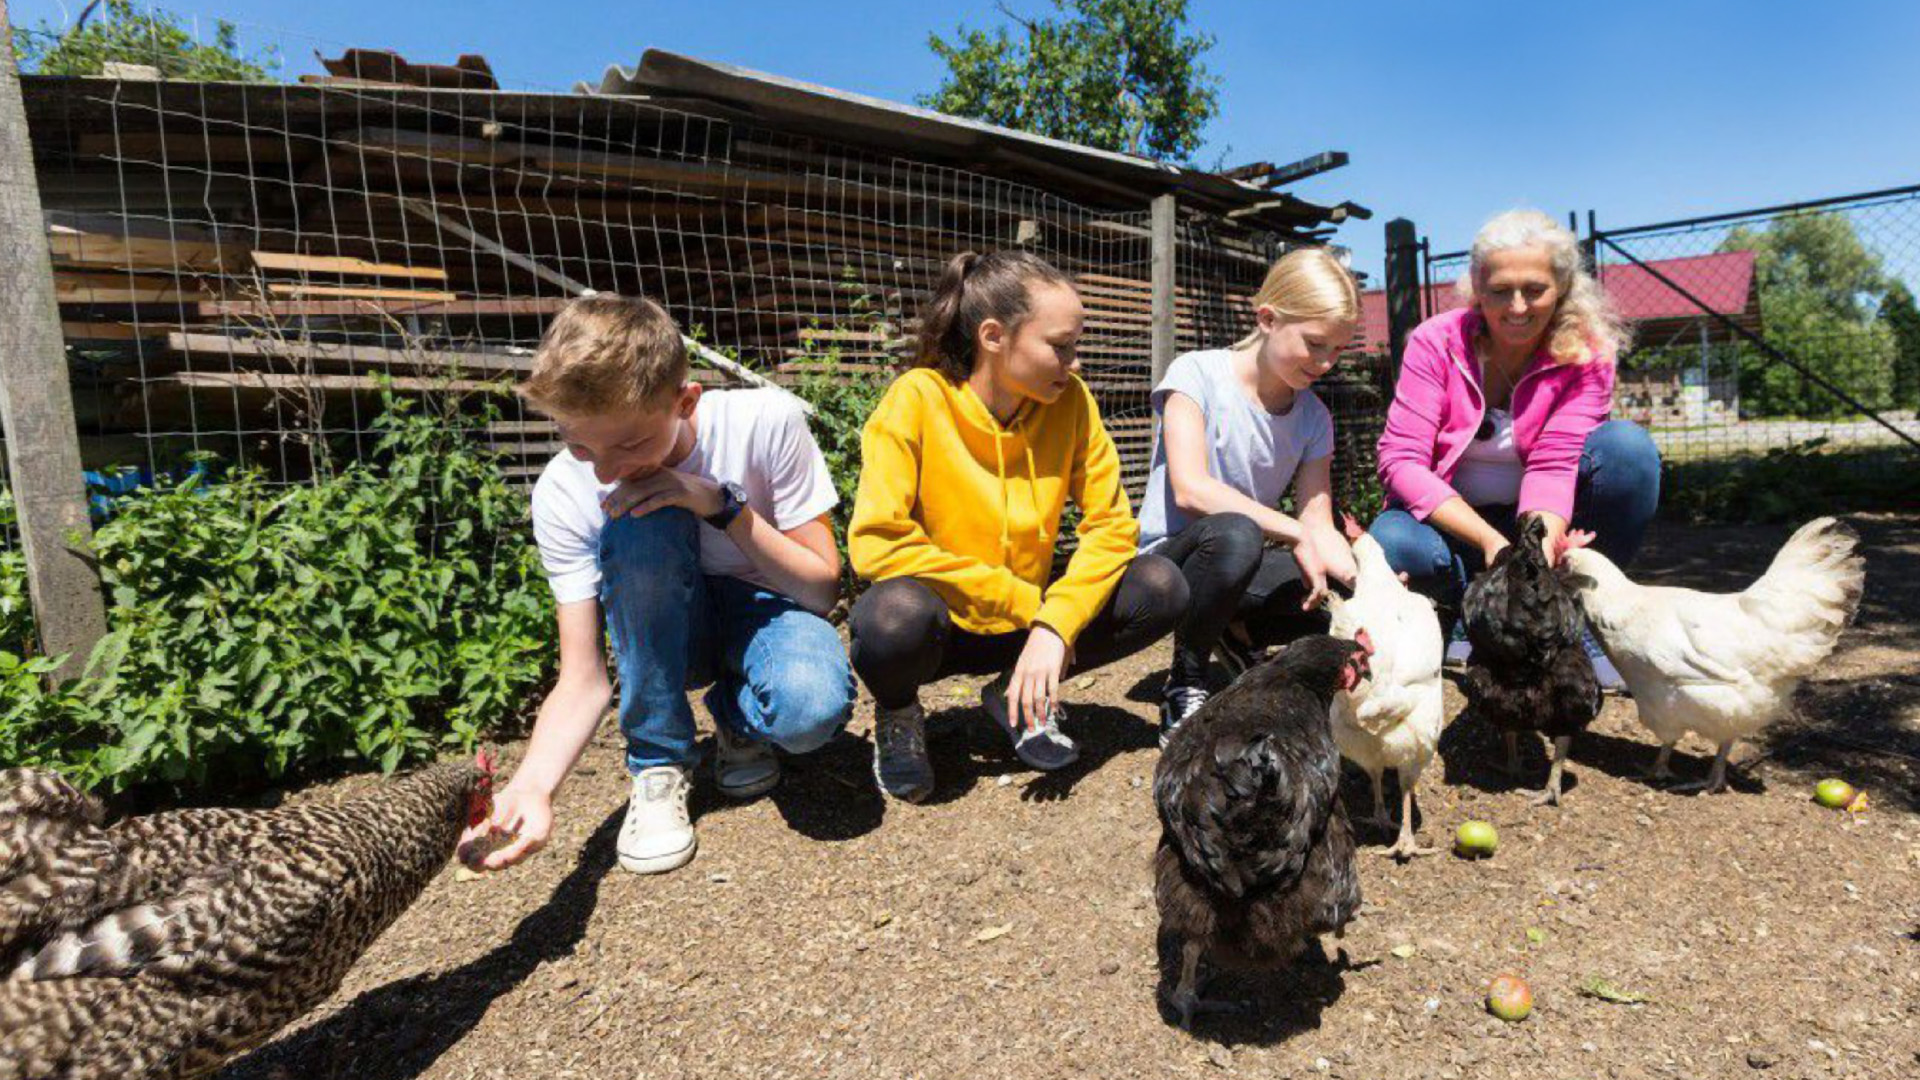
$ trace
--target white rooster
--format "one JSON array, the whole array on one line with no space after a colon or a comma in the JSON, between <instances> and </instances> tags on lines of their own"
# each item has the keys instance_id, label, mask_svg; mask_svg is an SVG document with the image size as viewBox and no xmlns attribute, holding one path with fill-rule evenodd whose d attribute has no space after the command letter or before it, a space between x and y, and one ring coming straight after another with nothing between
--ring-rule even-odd
<instances>
[{"instance_id":1,"label":"white rooster","mask_svg":"<svg viewBox=\"0 0 1920 1080\"><path fill-rule=\"evenodd\" d=\"M1735 741L1752 737L1790 709L1797 684L1829 655L1857 610L1864 583L1864 562L1856 552L1857 534L1833 518L1819 518L1799 528L1776 555L1766 573L1743 593L1716 594L1681 588L1638 586L1605 556L1587 547L1588 533L1570 533L1564 561L1591 626L1630 689L1642 722L1663 744L1651 777L1665 780L1673 745L1692 731L1717 744L1718 751L1708 779L1683 789L1725 790L1727 758Z\"/></svg>"},{"instance_id":2,"label":"white rooster","mask_svg":"<svg viewBox=\"0 0 1920 1080\"><path fill-rule=\"evenodd\" d=\"M1371 676L1351 689L1336 694L1330 710L1334 736L1341 753L1367 773L1372 783L1374 824L1392 828L1382 792L1382 772L1389 767L1397 771L1401 792L1401 819L1397 841L1384 853L1400 860L1432 852L1417 845L1414 829L1414 790L1421 773L1435 755L1443 724L1442 666L1445 640L1432 602L1408 589L1393 571L1380 544L1349 519L1345 522L1356 560L1357 576L1351 600L1330 597L1331 635L1358 640L1363 631L1375 650L1369 661Z\"/></svg>"}]
</instances>

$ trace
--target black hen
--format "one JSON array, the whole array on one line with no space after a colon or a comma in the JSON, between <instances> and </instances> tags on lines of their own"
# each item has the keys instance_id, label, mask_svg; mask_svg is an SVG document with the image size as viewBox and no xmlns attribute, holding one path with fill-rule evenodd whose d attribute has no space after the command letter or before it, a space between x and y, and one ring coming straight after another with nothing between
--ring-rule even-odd
<instances>
[{"instance_id":1,"label":"black hen","mask_svg":"<svg viewBox=\"0 0 1920 1080\"><path fill-rule=\"evenodd\" d=\"M1527 519L1520 542L1507 546L1465 593L1463 612L1471 653L1465 672L1465 694L1474 713L1505 733L1508 771L1518 773L1518 733L1535 730L1554 740L1548 783L1536 802L1558 804L1565 758L1574 736L1590 724L1601 708L1601 690L1584 646L1585 621L1575 595L1548 562L1544 548L1546 525L1537 514Z\"/></svg>"},{"instance_id":2,"label":"black hen","mask_svg":"<svg viewBox=\"0 0 1920 1080\"><path fill-rule=\"evenodd\" d=\"M1177 728L1155 768L1154 793L1163 832L1154 862L1161 931L1182 944L1182 973L1172 1001L1187 1026L1197 1005L1198 964L1202 957L1233 968L1269 969L1285 965L1317 934L1342 931L1360 904L1353 835L1339 793L1340 757L1331 732L1330 705L1334 695L1366 678L1368 645L1317 634L1298 640L1240 678Z\"/></svg>"}]
</instances>

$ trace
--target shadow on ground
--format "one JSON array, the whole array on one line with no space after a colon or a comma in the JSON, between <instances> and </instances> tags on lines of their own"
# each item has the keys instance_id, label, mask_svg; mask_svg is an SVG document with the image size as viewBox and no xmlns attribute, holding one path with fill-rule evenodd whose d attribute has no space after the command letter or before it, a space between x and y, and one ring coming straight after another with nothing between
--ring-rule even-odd
<instances>
[{"instance_id":1,"label":"shadow on ground","mask_svg":"<svg viewBox=\"0 0 1920 1080\"><path fill-rule=\"evenodd\" d=\"M1345 973L1368 965L1353 965L1343 947L1332 938L1324 938L1324 944L1311 944L1289 968L1270 972L1219 971L1203 966L1202 998L1231 1005L1230 1011L1195 1013L1190 1033L1197 1039L1227 1047L1276 1045L1320 1026L1322 1013L1345 993ZM1156 993L1159 1012L1163 1022L1177 1027L1180 1017L1168 1001L1178 980L1182 946L1170 935L1162 934L1156 939L1161 977Z\"/></svg>"},{"instance_id":2,"label":"shadow on ground","mask_svg":"<svg viewBox=\"0 0 1920 1080\"><path fill-rule=\"evenodd\" d=\"M625 813L624 805L609 815L589 838L573 870L558 885L550 898L516 926L510 938L484 955L448 972L409 977L361 994L336 1013L256 1051L218 1074L220 1080L283 1080L287 1077L403 1080L421 1075L477 1025L495 1000L521 984L544 962L568 955L583 938L598 901L600 884L615 862L616 839Z\"/></svg>"}]
</instances>

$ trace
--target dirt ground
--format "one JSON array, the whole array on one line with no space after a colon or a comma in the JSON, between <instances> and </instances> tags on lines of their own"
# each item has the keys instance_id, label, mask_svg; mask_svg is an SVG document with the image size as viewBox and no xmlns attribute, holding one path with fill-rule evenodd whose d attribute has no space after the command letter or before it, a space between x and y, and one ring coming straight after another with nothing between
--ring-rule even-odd
<instances>
[{"instance_id":1,"label":"dirt ground","mask_svg":"<svg viewBox=\"0 0 1920 1080\"><path fill-rule=\"evenodd\" d=\"M1148 867L1158 831L1149 787L1156 754L1153 704L1167 649L1071 682L1084 761L1066 776L1025 772L974 711L972 680L932 689L929 709L965 712L972 730L933 746L941 786L928 806L884 805L869 775L870 704L862 702L848 739L789 767L771 798L727 805L704 776L696 798L701 854L684 870L645 879L616 869L613 848L627 790L615 732L604 730L559 801L556 840L545 853L511 872L467 881L445 872L309 1020L223 1075L241 1078L880 1076L1799 1077L1920 1075L1920 515L1854 517L1869 554L1868 601L1838 655L1800 698L1804 718L1737 752L1736 791L1715 798L1666 793L1633 778L1655 753L1628 700L1614 700L1576 747L1564 806L1538 809L1490 769L1498 741L1468 721L1451 726L1422 791L1422 840L1443 845L1468 816L1494 821L1503 840L1495 859L1469 863L1445 854L1400 865L1362 849L1364 911L1344 940L1285 975L1215 985L1251 1008L1179 1030L1157 1002L1162 977ZM1704 588L1740 588L1763 567L1788 529L1658 527L1636 576ZM1481 1006L1488 978L1520 972L1535 991L1535 1014L1519 1025L1495 1021ZM1873 808L1856 818L1809 802L1811 781L1840 774L1867 788ZM1578 992L1594 978L1650 1001L1623 1005ZM1678 770L1703 775L1710 748L1683 743ZM296 796L329 799L378 781L361 776ZM1366 807L1365 777L1349 772L1348 805Z\"/></svg>"}]
</instances>

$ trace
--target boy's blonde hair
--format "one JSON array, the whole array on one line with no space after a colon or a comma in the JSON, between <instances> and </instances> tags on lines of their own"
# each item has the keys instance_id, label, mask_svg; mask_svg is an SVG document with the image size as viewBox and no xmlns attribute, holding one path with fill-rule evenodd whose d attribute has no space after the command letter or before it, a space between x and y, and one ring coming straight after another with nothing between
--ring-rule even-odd
<instances>
[{"instance_id":1,"label":"boy's blonde hair","mask_svg":"<svg viewBox=\"0 0 1920 1080\"><path fill-rule=\"evenodd\" d=\"M1326 247L1301 247L1285 254L1273 264L1253 300L1254 307L1269 306L1283 319L1289 322L1329 320L1358 325L1361 318L1361 301L1358 287L1352 275ZM1257 328L1235 345L1236 350L1246 348L1260 340L1263 332Z\"/></svg>"},{"instance_id":2,"label":"boy's blonde hair","mask_svg":"<svg viewBox=\"0 0 1920 1080\"><path fill-rule=\"evenodd\" d=\"M685 384L690 369L687 351L678 327L663 309L648 299L603 294L577 299L562 309L548 328L537 351L533 372L517 389L522 398L545 413L575 416L595 416L626 409L652 407Z\"/></svg>"}]
</instances>

